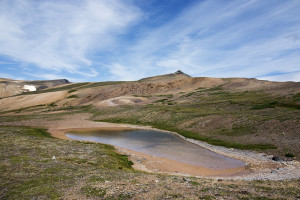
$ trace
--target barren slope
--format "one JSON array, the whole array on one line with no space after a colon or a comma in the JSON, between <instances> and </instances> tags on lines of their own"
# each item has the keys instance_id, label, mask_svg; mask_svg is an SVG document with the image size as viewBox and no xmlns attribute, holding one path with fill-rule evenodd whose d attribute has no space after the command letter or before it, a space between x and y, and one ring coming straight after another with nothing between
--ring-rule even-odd
<instances>
[{"instance_id":1,"label":"barren slope","mask_svg":"<svg viewBox=\"0 0 300 200\"><path fill-rule=\"evenodd\" d=\"M19 94L23 92L27 92L32 91L44 89L52 87L69 83L69 81L65 79L54 80L44 81L28 81L16 80L0 78L0 98L11 96Z\"/></svg>"}]
</instances>

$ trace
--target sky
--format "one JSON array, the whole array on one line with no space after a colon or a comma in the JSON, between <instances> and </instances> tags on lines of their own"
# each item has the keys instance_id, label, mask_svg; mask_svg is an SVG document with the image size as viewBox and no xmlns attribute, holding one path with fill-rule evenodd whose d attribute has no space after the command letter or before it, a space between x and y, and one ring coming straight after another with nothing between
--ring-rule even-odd
<instances>
[{"instance_id":1,"label":"sky","mask_svg":"<svg viewBox=\"0 0 300 200\"><path fill-rule=\"evenodd\" d=\"M24 80L41 80L65 78L73 82L93 81L136 80L146 77L171 73L180 70L194 77L243 77L274 81L300 81L300 0L126 0L0 0L0 77Z\"/></svg>"}]
</instances>

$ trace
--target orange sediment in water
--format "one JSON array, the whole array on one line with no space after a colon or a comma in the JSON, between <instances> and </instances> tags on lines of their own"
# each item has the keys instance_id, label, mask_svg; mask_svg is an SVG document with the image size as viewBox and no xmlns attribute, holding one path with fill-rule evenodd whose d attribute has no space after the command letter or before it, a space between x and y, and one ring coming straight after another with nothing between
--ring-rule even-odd
<instances>
[{"instance_id":1,"label":"orange sediment in water","mask_svg":"<svg viewBox=\"0 0 300 200\"><path fill-rule=\"evenodd\" d=\"M121 127L111 127L107 128L72 129L58 130L51 131L52 135L64 139L72 139L81 140L104 143L113 145L122 153L130 155L130 159L135 163L133 167L136 169L153 172L169 173L174 174L182 174L196 176L229 176L244 173L246 172L246 164L241 161L233 159L217 154L199 146L186 141L172 134L158 131L148 130L139 130Z\"/></svg>"}]
</instances>

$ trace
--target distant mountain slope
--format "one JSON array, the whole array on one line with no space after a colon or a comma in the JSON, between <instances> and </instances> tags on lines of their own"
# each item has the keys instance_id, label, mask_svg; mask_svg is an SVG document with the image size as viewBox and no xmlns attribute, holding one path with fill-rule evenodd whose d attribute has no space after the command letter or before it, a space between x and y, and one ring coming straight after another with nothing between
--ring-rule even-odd
<instances>
[{"instance_id":1,"label":"distant mountain slope","mask_svg":"<svg viewBox=\"0 0 300 200\"><path fill-rule=\"evenodd\" d=\"M186 78L192 77L187 74L186 74L180 70L179 70L174 73L169 74L161 75L150 77L144 78L139 80L139 82L154 81L163 81L176 80Z\"/></svg>"},{"instance_id":2,"label":"distant mountain slope","mask_svg":"<svg viewBox=\"0 0 300 200\"><path fill-rule=\"evenodd\" d=\"M274 82L262 80L258 80L253 78L222 78L200 77L192 77L179 70L175 73L151 77L145 78L138 81L118 82L100 82L90 83L92 82L68 84L70 82L64 79L47 81L20 81L5 79L0 80L0 97L5 97L15 95L24 92L28 95L38 94L59 91L65 91L70 95L56 103L60 106L67 105L77 106L78 105L106 105L102 101L110 101L118 98L118 102L122 105L127 102L130 104L150 103L159 99L160 96L169 95L174 95L174 97L179 97L184 94L190 97L196 96L194 94L200 95L199 90L205 97L207 91L237 92L250 91L259 91L268 93L274 95L286 96L287 98L300 92L300 82ZM29 91L32 86L41 91ZM135 97L149 97L142 101L138 98L132 98ZM3 105L8 103L1 102L0 108L4 109ZM50 89L40 90L48 87L55 87ZM37 105L36 103L32 103L31 106ZM119 99L118 97L124 97L124 99ZM17 107L21 108L23 104ZM30 101L30 97L26 100Z\"/></svg>"},{"instance_id":3,"label":"distant mountain slope","mask_svg":"<svg viewBox=\"0 0 300 200\"><path fill-rule=\"evenodd\" d=\"M11 96L19 94L23 92L27 92L39 90L48 88L69 83L69 81L65 79L52 80L32 81L14 80L10 79L0 78L0 98Z\"/></svg>"}]
</instances>

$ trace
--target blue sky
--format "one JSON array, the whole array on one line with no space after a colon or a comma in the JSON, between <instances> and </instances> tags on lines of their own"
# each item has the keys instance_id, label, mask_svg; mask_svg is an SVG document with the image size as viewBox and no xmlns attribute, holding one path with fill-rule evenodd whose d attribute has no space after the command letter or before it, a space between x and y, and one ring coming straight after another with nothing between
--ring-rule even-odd
<instances>
[{"instance_id":1,"label":"blue sky","mask_svg":"<svg viewBox=\"0 0 300 200\"><path fill-rule=\"evenodd\" d=\"M162 0L0 0L0 77L17 79L34 80L66 78L75 82L86 81L137 80L144 77L175 72L179 69L193 76L200 77L242 77L255 78L276 81L300 81L300 0Z\"/></svg>"}]
</instances>

